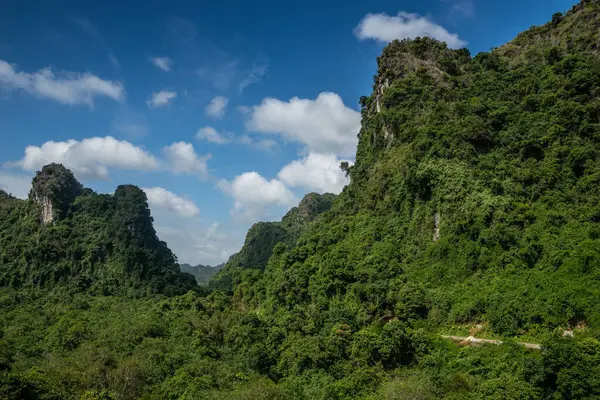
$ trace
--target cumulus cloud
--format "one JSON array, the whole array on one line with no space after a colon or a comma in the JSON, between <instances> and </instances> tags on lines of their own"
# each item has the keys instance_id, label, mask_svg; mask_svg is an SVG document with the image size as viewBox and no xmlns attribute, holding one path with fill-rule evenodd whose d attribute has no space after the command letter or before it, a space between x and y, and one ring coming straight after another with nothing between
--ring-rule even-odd
<instances>
[{"instance_id":1,"label":"cumulus cloud","mask_svg":"<svg viewBox=\"0 0 600 400\"><path fill-rule=\"evenodd\" d=\"M265 214L266 207L271 206L289 207L298 201L293 193L280 181L275 179L269 180L266 179L256 172L247 172L235 177L231 182L222 179L218 184L219 188L225 193L230 196L235 200L234 208L232 214L244 217L245 219L255 221Z\"/></svg>"},{"instance_id":2,"label":"cumulus cloud","mask_svg":"<svg viewBox=\"0 0 600 400\"><path fill-rule=\"evenodd\" d=\"M151 57L151 62L158 68L162 70L167 72L171 71L173 62L170 58L166 57Z\"/></svg>"},{"instance_id":3,"label":"cumulus cloud","mask_svg":"<svg viewBox=\"0 0 600 400\"><path fill-rule=\"evenodd\" d=\"M199 156L191 143L181 142L177 142L163 149L166 159L172 172L179 174L187 174L194 175L205 178L208 174L208 170L207 161L211 158L210 154Z\"/></svg>"},{"instance_id":4,"label":"cumulus cloud","mask_svg":"<svg viewBox=\"0 0 600 400\"><path fill-rule=\"evenodd\" d=\"M357 141L357 135L360 129L361 117L359 112L345 106L340 96L334 93L323 92L314 100L295 97L286 102L272 98L265 98L260 105L254 106L247 124L248 128L260 133L279 134L291 140L304 144L310 151L323 152L330 152L342 155L353 155L356 149Z\"/></svg>"},{"instance_id":5,"label":"cumulus cloud","mask_svg":"<svg viewBox=\"0 0 600 400\"><path fill-rule=\"evenodd\" d=\"M277 177L287 185L293 187L301 187L311 191L322 193L328 192L337 194L341 192L344 186L348 184L349 180L340 168L340 163L345 160L338 159L334 154L328 154L310 153L307 157L292 162L282 168Z\"/></svg>"},{"instance_id":6,"label":"cumulus cloud","mask_svg":"<svg viewBox=\"0 0 600 400\"><path fill-rule=\"evenodd\" d=\"M177 97L177 92L163 90L159 92L152 93L151 98L147 102L148 108L156 108L166 106L173 100Z\"/></svg>"},{"instance_id":7,"label":"cumulus cloud","mask_svg":"<svg viewBox=\"0 0 600 400\"><path fill-rule=\"evenodd\" d=\"M191 201L183 198L161 187L153 187L151 188L142 188L146 193L150 207L167 209L183 217L195 217L199 215L200 211L196 205Z\"/></svg>"},{"instance_id":8,"label":"cumulus cloud","mask_svg":"<svg viewBox=\"0 0 600 400\"><path fill-rule=\"evenodd\" d=\"M84 104L93 106L95 97L107 97L120 102L126 95L122 84L114 81L104 80L90 73L61 72L61 77L57 77L49 67L33 73L19 72L10 64L4 60L0 60L0 88L4 90L23 90L37 97L50 99L63 104L73 105Z\"/></svg>"},{"instance_id":9,"label":"cumulus cloud","mask_svg":"<svg viewBox=\"0 0 600 400\"><path fill-rule=\"evenodd\" d=\"M19 174L16 174L4 171L0 171L0 188L6 192L18 198L26 199L30 190L32 181L32 177Z\"/></svg>"},{"instance_id":10,"label":"cumulus cloud","mask_svg":"<svg viewBox=\"0 0 600 400\"><path fill-rule=\"evenodd\" d=\"M222 96L218 96L213 98L205 110L206 115L216 118L220 118L224 116L228 102L227 98Z\"/></svg>"},{"instance_id":11,"label":"cumulus cloud","mask_svg":"<svg viewBox=\"0 0 600 400\"><path fill-rule=\"evenodd\" d=\"M400 12L395 16L390 16L384 13L376 14L367 14L359 23L354 31L356 36L361 40L372 39L384 42L389 42L395 39L413 39L417 37L430 37L447 43L450 48L460 48L465 46L467 42L459 38L457 34L450 33L443 27L435 23L428 18L417 14L404 12Z\"/></svg>"},{"instance_id":12,"label":"cumulus cloud","mask_svg":"<svg viewBox=\"0 0 600 400\"><path fill-rule=\"evenodd\" d=\"M21 160L8 165L20 166L25 171L35 171L47 164L54 162L61 163L71 170L79 177L85 179L108 179L108 168L114 168L130 170L152 170L160 167L157 159L143 149L123 140L118 140L110 136L87 138L80 141L72 139L65 142L48 141L40 146L30 146L26 147L24 156Z\"/></svg>"},{"instance_id":13,"label":"cumulus cloud","mask_svg":"<svg viewBox=\"0 0 600 400\"><path fill-rule=\"evenodd\" d=\"M219 144L224 144L230 142L228 138L218 133L215 128L209 126L199 129L194 137L198 140L206 140L209 142Z\"/></svg>"}]
</instances>

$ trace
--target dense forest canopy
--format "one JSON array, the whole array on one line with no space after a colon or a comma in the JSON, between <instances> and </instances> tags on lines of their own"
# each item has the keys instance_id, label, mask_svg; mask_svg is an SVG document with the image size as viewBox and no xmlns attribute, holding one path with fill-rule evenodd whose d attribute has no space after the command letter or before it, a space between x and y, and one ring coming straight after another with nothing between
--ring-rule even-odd
<instances>
[{"instance_id":1,"label":"dense forest canopy","mask_svg":"<svg viewBox=\"0 0 600 400\"><path fill-rule=\"evenodd\" d=\"M190 275L181 273L169 248L156 237L144 193L134 186L120 186L113 195L100 195L81 187L61 165L46 166L36 177L29 200L23 202L0 191L0 398L13 399L528 399L594 399L600 397L600 195L600 0L583 0L565 14L555 14L550 22L522 33L515 40L488 53L473 55L428 38L390 42L379 58L372 95L361 98L362 122L355 165L342 165L352 181L339 196L310 194L280 222L258 223L249 230L244 246L204 289L198 288ZM503 345L457 346L440 335L472 335L503 340ZM523 347L518 342L541 343L541 349Z\"/></svg>"},{"instance_id":2,"label":"dense forest canopy","mask_svg":"<svg viewBox=\"0 0 600 400\"><path fill-rule=\"evenodd\" d=\"M336 196L329 193L321 195L314 193L309 193L301 201L298 206L293 208L284 216L280 222L260 222L253 225L247 233L245 243L239 252L231 256L222 271L218 272L209 285L214 289L229 293L243 282L245 287L254 285L254 280L260 278L274 250L277 245L294 247L299 237L305 230L308 224L321 214L329 210Z\"/></svg>"},{"instance_id":3,"label":"dense forest canopy","mask_svg":"<svg viewBox=\"0 0 600 400\"><path fill-rule=\"evenodd\" d=\"M117 294L140 295L152 293L181 294L197 287L192 276L180 273L175 257L164 242L160 241L155 232L145 192L132 185L120 185L113 195L98 194L82 186L68 169L58 164L46 165L34 178L28 201L17 200L5 194L0 196L0 284L19 289L46 289L50 291L76 292L83 291L99 294Z\"/></svg>"}]
</instances>

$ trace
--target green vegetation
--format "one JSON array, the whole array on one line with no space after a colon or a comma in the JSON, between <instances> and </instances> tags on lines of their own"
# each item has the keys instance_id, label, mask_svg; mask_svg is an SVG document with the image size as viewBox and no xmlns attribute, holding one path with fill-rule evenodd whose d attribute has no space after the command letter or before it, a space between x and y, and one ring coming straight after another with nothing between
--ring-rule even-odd
<instances>
[{"instance_id":1,"label":"green vegetation","mask_svg":"<svg viewBox=\"0 0 600 400\"><path fill-rule=\"evenodd\" d=\"M75 184L68 172L54 165L36 178L30 201L17 200L0 191L0 398L12 399L389 399L594 399L600 397L600 206L600 59L599 54L600 0L584 0L565 15L555 15L547 25L530 29L509 44L472 58L467 50L452 50L430 38L390 43L379 58L373 94L360 100L363 117L355 166L342 165L353 181L337 198L312 194L279 222L253 225L240 252L215 276L205 293L189 283L191 276L179 273L172 253L156 238L143 192L133 186L119 186L114 196L98 195ZM504 345L461 346L441 339L439 334L464 334L478 324L482 336L503 339ZM542 350L526 349L515 341L541 342ZM575 337L561 336L568 327L574 328ZM53 208L44 212L45 198L52 200Z\"/></svg>"},{"instance_id":2,"label":"green vegetation","mask_svg":"<svg viewBox=\"0 0 600 400\"><path fill-rule=\"evenodd\" d=\"M28 201L22 201L3 194L0 200L0 285L27 290L73 293L83 291L95 294L136 296L154 293L172 294L182 294L196 287L193 277L180 272L174 256L165 243L159 240L153 227L145 193L133 185L120 185L113 195L97 194L89 189L84 189L75 179L70 171L57 164L50 164L42 169L35 177Z\"/></svg>"},{"instance_id":3,"label":"green vegetation","mask_svg":"<svg viewBox=\"0 0 600 400\"><path fill-rule=\"evenodd\" d=\"M211 280L225 265L225 263L214 266L204 265L200 265L192 266L189 264L180 264L180 268L181 272L186 273L193 275L199 285L207 285Z\"/></svg>"},{"instance_id":4,"label":"green vegetation","mask_svg":"<svg viewBox=\"0 0 600 400\"><path fill-rule=\"evenodd\" d=\"M236 287L243 283L244 287L253 286L256 280L260 278L276 246L280 243L288 248L293 248L301 234L305 231L307 225L320 215L330 209L336 196L332 194L325 194L309 193L302 200L298 206L293 208L282 218L281 222L260 222L253 225L247 234L245 242L241 250L237 253L230 257L223 270L219 272L210 284L211 288L229 293Z\"/></svg>"}]
</instances>

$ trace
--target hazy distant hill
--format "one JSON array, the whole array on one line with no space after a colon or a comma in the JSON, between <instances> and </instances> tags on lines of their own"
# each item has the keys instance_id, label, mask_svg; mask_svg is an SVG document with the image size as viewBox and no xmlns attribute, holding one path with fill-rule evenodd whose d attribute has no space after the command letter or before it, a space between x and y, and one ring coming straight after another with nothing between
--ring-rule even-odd
<instances>
[{"instance_id":1,"label":"hazy distant hill","mask_svg":"<svg viewBox=\"0 0 600 400\"><path fill-rule=\"evenodd\" d=\"M218 273L225 265L225 263L220 264L216 266L202 265L191 266L191 265L186 263L184 264L180 264L180 268L182 272L190 274L194 276L196 280L199 285L207 285L214 275Z\"/></svg>"}]
</instances>

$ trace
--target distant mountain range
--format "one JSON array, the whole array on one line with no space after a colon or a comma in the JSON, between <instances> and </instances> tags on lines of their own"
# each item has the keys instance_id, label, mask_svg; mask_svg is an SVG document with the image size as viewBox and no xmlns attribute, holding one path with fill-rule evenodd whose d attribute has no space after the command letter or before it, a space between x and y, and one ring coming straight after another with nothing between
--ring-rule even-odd
<instances>
[{"instance_id":1,"label":"distant mountain range","mask_svg":"<svg viewBox=\"0 0 600 400\"><path fill-rule=\"evenodd\" d=\"M193 275L199 285L206 285L209 283L213 276L217 274L225 265L225 263L220 264L215 266L203 265L199 265L193 266L189 264L185 263L180 265L180 269L182 273L187 273Z\"/></svg>"}]
</instances>

